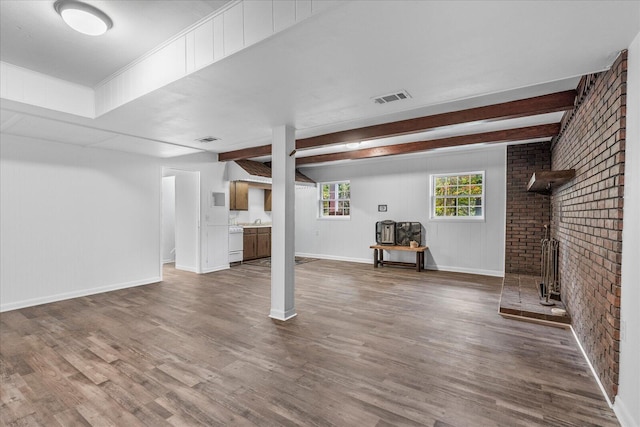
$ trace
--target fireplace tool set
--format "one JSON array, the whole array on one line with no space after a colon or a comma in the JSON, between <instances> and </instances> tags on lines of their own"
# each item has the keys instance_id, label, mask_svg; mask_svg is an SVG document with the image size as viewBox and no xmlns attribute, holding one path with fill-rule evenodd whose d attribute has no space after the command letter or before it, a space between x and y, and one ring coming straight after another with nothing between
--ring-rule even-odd
<instances>
[{"instance_id":1,"label":"fireplace tool set","mask_svg":"<svg viewBox=\"0 0 640 427\"><path fill-rule=\"evenodd\" d=\"M558 265L558 254L559 242L555 239L549 237L549 225L544 225L545 231L545 235L541 242L542 243L541 264L541 282L539 286L540 304L546 306L553 306L556 304L551 300L551 296L555 297L559 296Z\"/></svg>"}]
</instances>

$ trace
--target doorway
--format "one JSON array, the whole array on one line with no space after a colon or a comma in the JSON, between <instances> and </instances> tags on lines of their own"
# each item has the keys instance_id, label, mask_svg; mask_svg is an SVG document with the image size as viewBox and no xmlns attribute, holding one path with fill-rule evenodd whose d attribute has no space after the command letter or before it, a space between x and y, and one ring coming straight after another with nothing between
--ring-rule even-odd
<instances>
[{"instance_id":1,"label":"doorway","mask_svg":"<svg viewBox=\"0 0 640 427\"><path fill-rule=\"evenodd\" d=\"M175 269L200 273L200 172L163 168L162 187L162 252L161 257L162 263L175 262Z\"/></svg>"}]
</instances>

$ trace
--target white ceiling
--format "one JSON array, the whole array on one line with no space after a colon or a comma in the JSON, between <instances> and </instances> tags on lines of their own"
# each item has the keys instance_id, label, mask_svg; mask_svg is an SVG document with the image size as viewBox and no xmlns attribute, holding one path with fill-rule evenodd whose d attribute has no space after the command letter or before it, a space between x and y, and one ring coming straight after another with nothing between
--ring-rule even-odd
<instances>
[{"instance_id":1,"label":"white ceiling","mask_svg":"<svg viewBox=\"0 0 640 427\"><path fill-rule=\"evenodd\" d=\"M67 124L105 130L118 135L219 152L268 144L272 127L288 123L297 129L297 137L308 137L351 128L501 102L575 88L581 75L606 69L640 30L640 2L594 1L513 2L461 1L369 1L359 0L336 6L257 44L93 120L67 115L3 100L3 110L63 121ZM23 2L2 1L2 61L16 63L14 58L33 62L16 64L78 83L97 82L131 60L128 52L117 51L131 39L135 45L144 32L139 28L128 33L127 42L104 39L92 48L85 39L81 43L86 50L58 50L53 58L46 53L80 35L61 35L60 30L34 44L24 43L24 30L17 30ZM133 13L126 2L93 2L113 17L116 27L127 26L131 15L155 16L156 21L166 23L181 20L175 33L190 24L185 16L191 13L193 22L207 14L206 7L218 2L149 1L139 2ZM373 104L371 97L391 92L406 88L413 98L384 105ZM21 55L4 50L13 40L30 46L30 53ZM81 67L96 56L102 56L104 74ZM193 141L197 138L212 135L223 140L205 145ZM9 10L9 17L5 18L5 3L16 3ZM448 135L464 133L463 129L447 129ZM477 124L476 132L486 132L485 124ZM127 145L121 142L114 149L128 149ZM39 17L36 21L48 22L52 17ZM13 24L5 29L5 19Z\"/></svg>"}]
</instances>

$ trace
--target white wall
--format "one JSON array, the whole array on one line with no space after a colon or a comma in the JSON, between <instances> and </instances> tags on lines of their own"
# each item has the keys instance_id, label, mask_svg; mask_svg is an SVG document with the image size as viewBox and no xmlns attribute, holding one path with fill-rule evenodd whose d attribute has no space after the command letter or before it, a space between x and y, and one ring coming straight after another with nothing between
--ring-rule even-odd
<instances>
[{"instance_id":1,"label":"white wall","mask_svg":"<svg viewBox=\"0 0 640 427\"><path fill-rule=\"evenodd\" d=\"M201 176L200 238L200 272L208 272L228 268L228 206L212 206L211 191L228 194L228 184L224 180L224 163L218 163L216 154L206 153L161 160L139 155L32 139L2 134L0 144L0 311L8 310L159 281L161 277L161 195L162 163L184 170L199 171Z\"/></svg>"},{"instance_id":2,"label":"white wall","mask_svg":"<svg viewBox=\"0 0 640 427\"><path fill-rule=\"evenodd\" d=\"M426 232L422 239L430 247L426 259L428 268L502 276L504 271L505 209L505 176L506 150L503 146L482 149L429 153L413 156L357 161L333 165L306 168L301 171L318 182L351 180L351 220L317 219L317 189L297 189L296 194L296 253L300 255L372 263L372 251L368 246L375 243L375 223L380 220L409 221L421 222ZM486 193L485 197L486 221L445 222L429 220L429 175L438 173L479 171L485 170ZM413 254L392 253L387 259L415 261ZM377 212L377 204L386 204L388 209L386 213Z\"/></svg>"},{"instance_id":3,"label":"white wall","mask_svg":"<svg viewBox=\"0 0 640 427\"><path fill-rule=\"evenodd\" d=\"M160 277L160 172L155 159L137 155L49 142L2 134L0 141L0 296L2 311L158 281Z\"/></svg>"},{"instance_id":4,"label":"white wall","mask_svg":"<svg viewBox=\"0 0 640 427\"><path fill-rule=\"evenodd\" d=\"M622 261L621 294L621 328L619 390L614 402L614 409L623 427L640 426L640 353L640 283L640 265L638 261L640 257L640 223L638 219L640 215L640 34L638 34L630 46L628 54L627 87L626 145L625 162L624 219Z\"/></svg>"},{"instance_id":5,"label":"white wall","mask_svg":"<svg viewBox=\"0 0 640 427\"><path fill-rule=\"evenodd\" d=\"M175 176L165 176L162 180L162 259L163 263L167 263L175 261L175 204Z\"/></svg>"},{"instance_id":6,"label":"white wall","mask_svg":"<svg viewBox=\"0 0 640 427\"><path fill-rule=\"evenodd\" d=\"M247 211L230 211L230 220L238 224L249 224L259 219L263 223L271 223L272 221L271 212L265 212L264 207L264 202L265 190L254 187L249 187L248 197L249 205Z\"/></svg>"}]
</instances>

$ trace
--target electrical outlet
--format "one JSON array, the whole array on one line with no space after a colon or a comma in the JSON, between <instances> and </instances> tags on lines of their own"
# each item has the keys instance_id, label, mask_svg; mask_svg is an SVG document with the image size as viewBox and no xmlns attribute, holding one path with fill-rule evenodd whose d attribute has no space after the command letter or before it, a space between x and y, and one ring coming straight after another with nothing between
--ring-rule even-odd
<instances>
[{"instance_id":1,"label":"electrical outlet","mask_svg":"<svg viewBox=\"0 0 640 427\"><path fill-rule=\"evenodd\" d=\"M319 236L319 230L315 230L315 236Z\"/></svg>"}]
</instances>

